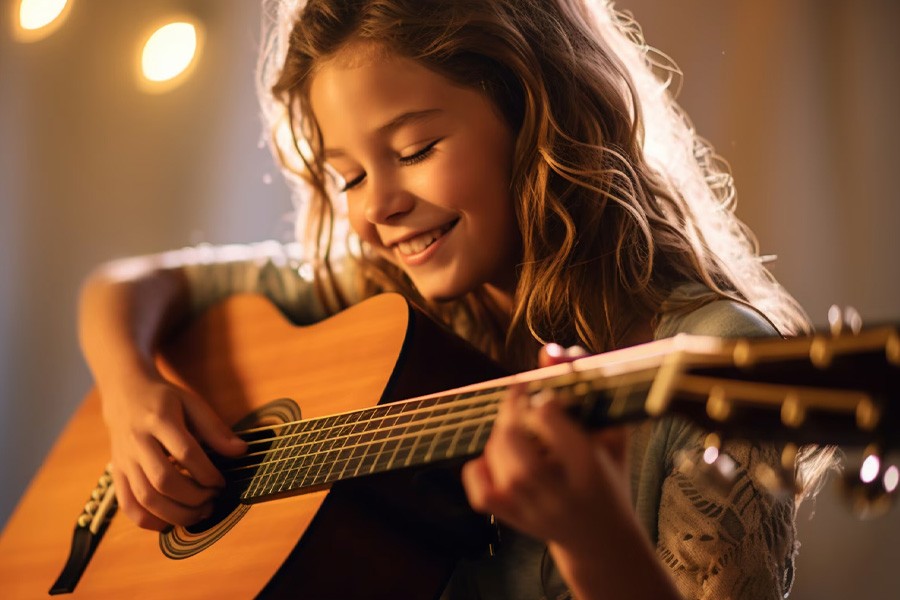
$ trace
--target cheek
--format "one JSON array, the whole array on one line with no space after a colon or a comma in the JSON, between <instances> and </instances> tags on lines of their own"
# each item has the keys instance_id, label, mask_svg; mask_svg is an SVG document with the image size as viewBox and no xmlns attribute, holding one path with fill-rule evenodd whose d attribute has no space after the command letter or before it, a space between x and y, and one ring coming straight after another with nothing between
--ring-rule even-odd
<instances>
[{"instance_id":1,"label":"cheek","mask_svg":"<svg viewBox=\"0 0 900 600\"><path fill-rule=\"evenodd\" d=\"M375 244L379 242L379 239L373 225L366 219L362 202L348 198L348 219L351 227L361 240L370 244Z\"/></svg>"}]
</instances>

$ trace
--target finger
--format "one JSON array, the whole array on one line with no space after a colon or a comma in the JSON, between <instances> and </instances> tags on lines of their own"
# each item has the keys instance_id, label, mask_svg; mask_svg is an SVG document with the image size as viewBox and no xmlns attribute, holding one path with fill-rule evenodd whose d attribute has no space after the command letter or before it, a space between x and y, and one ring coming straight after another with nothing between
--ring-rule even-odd
<instances>
[{"instance_id":1,"label":"finger","mask_svg":"<svg viewBox=\"0 0 900 600\"><path fill-rule=\"evenodd\" d=\"M522 529L525 522L522 515L522 505L505 495L498 492L493 482L491 473L484 458L478 458L470 461L463 466L461 473L463 485L470 505L475 511L492 514L497 518L515 527Z\"/></svg>"},{"instance_id":2,"label":"finger","mask_svg":"<svg viewBox=\"0 0 900 600\"><path fill-rule=\"evenodd\" d=\"M517 496L526 498L551 475L544 448L531 430L525 426L524 416L527 410L528 397L519 389L511 390L502 402L494 428L485 448L484 460L491 475L493 486L498 494L508 496L510 500Z\"/></svg>"},{"instance_id":3,"label":"finger","mask_svg":"<svg viewBox=\"0 0 900 600\"><path fill-rule=\"evenodd\" d=\"M577 345L565 348L558 344L550 343L542 347L538 355L538 363L540 367L544 367L573 361L588 355L588 352L582 347Z\"/></svg>"},{"instance_id":4,"label":"finger","mask_svg":"<svg viewBox=\"0 0 900 600\"><path fill-rule=\"evenodd\" d=\"M112 473L115 490L117 504L130 519L141 528L159 531L165 530L170 524L155 516L146 510L138 503L131 490L130 483L126 475L119 469L114 467Z\"/></svg>"},{"instance_id":5,"label":"finger","mask_svg":"<svg viewBox=\"0 0 900 600\"><path fill-rule=\"evenodd\" d=\"M223 421L206 401L189 394L184 394L184 408L188 422L198 438L204 442L216 452L224 456L235 457L242 455L247 451L247 443L237 436Z\"/></svg>"},{"instance_id":6,"label":"finger","mask_svg":"<svg viewBox=\"0 0 900 600\"><path fill-rule=\"evenodd\" d=\"M183 469L187 470L200 486L208 488L222 488L226 483L224 478L195 438L183 423L167 421L160 424L155 431L158 441L179 464Z\"/></svg>"},{"instance_id":7,"label":"finger","mask_svg":"<svg viewBox=\"0 0 900 600\"><path fill-rule=\"evenodd\" d=\"M629 431L626 427L621 426L601 430L591 434L592 444L596 449L602 447L616 465L626 465L628 462L628 451L630 438Z\"/></svg>"},{"instance_id":8,"label":"finger","mask_svg":"<svg viewBox=\"0 0 900 600\"><path fill-rule=\"evenodd\" d=\"M142 470L139 468L129 473L129 480L131 484L131 491L136 501L147 511L160 520L175 525L188 526L202 519L211 512L212 504L205 504L198 507L188 507L158 492L152 485Z\"/></svg>"},{"instance_id":9,"label":"finger","mask_svg":"<svg viewBox=\"0 0 900 600\"><path fill-rule=\"evenodd\" d=\"M490 512L492 508L491 500L493 496L493 483L484 458L476 458L465 463L462 468L461 477L465 492L470 505L477 511L484 512Z\"/></svg>"},{"instance_id":10,"label":"finger","mask_svg":"<svg viewBox=\"0 0 900 600\"><path fill-rule=\"evenodd\" d=\"M535 406L526 416L528 426L547 447L549 452L557 457L567 479L574 482L584 482L585 477L593 467L592 462L593 450L587 433L564 412L558 400L551 398Z\"/></svg>"},{"instance_id":11,"label":"finger","mask_svg":"<svg viewBox=\"0 0 900 600\"><path fill-rule=\"evenodd\" d=\"M140 438L138 442L138 460L141 466L141 470L149 484L160 494L186 506L197 507L209 501L214 497L216 490L211 487L205 487L183 473L172 462L164 452L160 442L153 438Z\"/></svg>"}]
</instances>

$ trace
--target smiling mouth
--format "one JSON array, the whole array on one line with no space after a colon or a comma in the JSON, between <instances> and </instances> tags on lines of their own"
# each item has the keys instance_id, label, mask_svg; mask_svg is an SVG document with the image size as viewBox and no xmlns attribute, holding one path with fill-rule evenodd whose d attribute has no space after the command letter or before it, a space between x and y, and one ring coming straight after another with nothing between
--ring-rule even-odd
<instances>
[{"instance_id":1,"label":"smiling mouth","mask_svg":"<svg viewBox=\"0 0 900 600\"><path fill-rule=\"evenodd\" d=\"M420 253L424 251L453 228L458 223L457 219L441 227L426 232L404 241L398 242L395 246L398 252L404 256L412 256Z\"/></svg>"}]
</instances>

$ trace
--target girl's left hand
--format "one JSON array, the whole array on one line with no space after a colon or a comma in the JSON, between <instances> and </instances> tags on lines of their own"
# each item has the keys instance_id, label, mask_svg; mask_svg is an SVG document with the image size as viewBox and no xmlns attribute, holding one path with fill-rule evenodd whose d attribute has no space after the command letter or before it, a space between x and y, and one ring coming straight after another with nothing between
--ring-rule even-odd
<instances>
[{"instance_id":1,"label":"girl's left hand","mask_svg":"<svg viewBox=\"0 0 900 600\"><path fill-rule=\"evenodd\" d=\"M501 403L493 430L482 455L463 466L462 478L470 504L478 511L489 512L519 531L579 555L589 555L608 542L605 532L611 520L633 517L630 501L630 486L627 456L628 435L624 427L589 433L567 415L560 400L549 394L530 397L521 388L510 391ZM571 361L586 354L581 348L564 349L552 344L543 348L539 360L542 366Z\"/></svg>"}]
</instances>

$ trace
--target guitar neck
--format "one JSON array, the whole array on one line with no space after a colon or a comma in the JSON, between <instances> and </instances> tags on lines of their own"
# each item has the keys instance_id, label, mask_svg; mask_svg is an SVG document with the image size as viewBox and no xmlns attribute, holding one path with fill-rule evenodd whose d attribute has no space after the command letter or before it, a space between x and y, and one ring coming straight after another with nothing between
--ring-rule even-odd
<instances>
[{"instance_id":1,"label":"guitar neck","mask_svg":"<svg viewBox=\"0 0 900 600\"><path fill-rule=\"evenodd\" d=\"M470 457L481 453L492 429L500 401L511 384L492 382L488 385L379 406L373 408L287 424L271 429L272 436L251 442L252 446L267 448L252 453L244 468L253 475L244 479L245 487L240 500L250 503L303 491L312 491L342 480ZM587 426L597 427L647 418L644 401L655 374L649 371L620 376L612 380L575 378L571 373L531 380L530 392L549 389L571 400L570 412Z\"/></svg>"},{"instance_id":2,"label":"guitar neck","mask_svg":"<svg viewBox=\"0 0 900 600\"><path fill-rule=\"evenodd\" d=\"M896 397L896 330L891 328L860 337L738 341L693 336L665 340L433 395L269 428L265 437L250 442L255 449L239 465L241 500L248 503L324 488L337 481L475 456L481 452L490 434L500 400L511 385L524 385L531 394L548 389L560 397L575 418L590 428L627 423L671 413L682 414L706 428L759 439L805 443L866 444L889 430L896 430L897 411L887 399ZM865 370L883 376L865 379Z\"/></svg>"}]
</instances>

